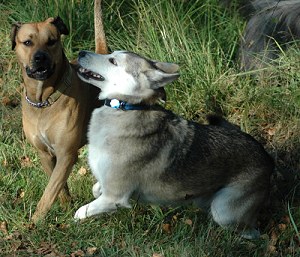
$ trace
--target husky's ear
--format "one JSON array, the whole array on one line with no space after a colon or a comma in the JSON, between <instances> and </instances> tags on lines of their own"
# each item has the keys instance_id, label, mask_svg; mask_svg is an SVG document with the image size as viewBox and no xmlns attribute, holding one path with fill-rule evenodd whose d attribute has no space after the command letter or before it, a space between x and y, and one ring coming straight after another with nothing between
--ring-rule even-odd
<instances>
[{"instance_id":1,"label":"husky's ear","mask_svg":"<svg viewBox=\"0 0 300 257\"><path fill-rule=\"evenodd\" d=\"M177 73L179 69L179 65L173 63L159 62L153 62L153 65L162 71L166 73Z\"/></svg>"},{"instance_id":2,"label":"husky's ear","mask_svg":"<svg viewBox=\"0 0 300 257\"><path fill-rule=\"evenodd\" d=\"M153 65L156 69L147 70L146 75L151 83L149 88L156 89L163 87L168 84L177 79L180 75L180 74L176 72L180 69L178 65L173 63L157 62L153 62Z\"/></svg>"},{"instance_id":3,"label":"husky's ear","mask_svg":"<svg viewBox=\"0 0 300 257\"><path fill-rule=\"evenodd\" d=\"M150 70L146 72L146 76L147 76L150 82L150 88L153 89L157 89L163 87L176 79L180 76L179 73L169 74L170 73L165 73L159 70Z\"/></svg>"}]
</instances>

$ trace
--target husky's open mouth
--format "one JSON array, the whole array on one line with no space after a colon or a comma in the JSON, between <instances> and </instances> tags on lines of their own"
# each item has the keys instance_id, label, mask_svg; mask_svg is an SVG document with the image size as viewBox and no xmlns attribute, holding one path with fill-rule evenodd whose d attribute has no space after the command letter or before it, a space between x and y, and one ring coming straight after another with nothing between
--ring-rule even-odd
<instances>
[{"instance_id":1,"label":"husky's open mouth","mask_svg":"<svg viewBox=\"0 0 300 257\"><path fill-rule=\"evenodd\" d=\"M78 70L79 73L83 78L88 79L93 79L99 81L103 81L106 79L103 76L90 70L86 69L82 67L81 66Z\"/></svg>"}]
</instances>

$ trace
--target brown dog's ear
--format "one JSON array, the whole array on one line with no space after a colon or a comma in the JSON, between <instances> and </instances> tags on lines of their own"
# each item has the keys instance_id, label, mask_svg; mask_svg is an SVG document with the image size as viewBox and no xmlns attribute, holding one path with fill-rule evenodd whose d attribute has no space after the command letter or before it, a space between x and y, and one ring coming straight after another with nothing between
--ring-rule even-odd
<instances>
[{"instance_id":1,"label":"brown dog's ear","mask_svg":"<svg viewBox=\"0 0 300 257\"><path fill-rule=\"evenodd\" d=\"M17 22L13 24L12 25L11 32L10 36L12 44L12 49L13 51L16 45L16 40L15 42L16 35L18 31L22 24L21 22Z\"/></svg>"},{"instance_id":2,"label":"brown dog's ear","mask_svg":"<svg viewBox=\"0 0 300 257\"><path fill-rule=\"evenodd\" d=\"M50 22L54 25L55 25L58 30L59 30L60 34L68 35L69 33L69 31L67 27L63 21L59 16L58 16L54 18L53 21Z\"/></svg>"}]
</instances>

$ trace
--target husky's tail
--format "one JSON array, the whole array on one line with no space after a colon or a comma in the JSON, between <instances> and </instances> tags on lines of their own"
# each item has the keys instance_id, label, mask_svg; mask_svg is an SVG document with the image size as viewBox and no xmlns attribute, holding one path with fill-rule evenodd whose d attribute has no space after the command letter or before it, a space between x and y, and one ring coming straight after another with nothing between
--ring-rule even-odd
<instances>
[{"instance_id":1,"label":"husky's tail","mask_svg":"<svg viewBox=\"0 0 300 257\"><path fill-rule=\"evenodd\" d=\"M240 127L227 121L227 120L220 116L212 114L208 115L207 114L206 118L209 124L210 125L219 126L230 129L240 130Z\"/></svg>"},{"instance_id":2,"label":"husky's tail","mask_svg":"<svg viewBox=\"0 0 300 257\"><path fill-rule=\"evenodd\" d=\"M101 0L95 0L94 3L94 22L95 42L95 52L98 54L107 54L108 52L108 50L106 40L103 23L102 15Z\"/></svg>"}]
</instances>

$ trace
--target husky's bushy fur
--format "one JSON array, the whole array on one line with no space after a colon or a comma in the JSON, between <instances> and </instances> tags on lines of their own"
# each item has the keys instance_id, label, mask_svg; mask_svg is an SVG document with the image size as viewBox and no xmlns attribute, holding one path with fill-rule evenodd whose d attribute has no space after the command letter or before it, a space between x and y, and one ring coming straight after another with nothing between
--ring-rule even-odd
<instances>
[{"instance_id":1,"label":"husky's bushy fur","mask_svg":"<svg viewBox=\"0 0 300 257\"><path fill-rule=\"evenodd\" d=\"M106 55L97 55L90 52L82 51L79 58L81 79L101 88L99 98L105 100L105 105L94 111L89 127L89 164L98 182L93 186L93 193L96 199L90 203L81 207L75 214L75 219L82 219L105 212L117 210L117 206L130 207L129 199L133 196L138 199L148 202L166 205L178 205L192 203L209 210L214 220L223 227L237 228L244 238L256 238L260 233L255 229L257 215L260 209L267 201L270 187L270 177L274 167L273 161L260 144L253 138L222 118L209 116L209 125L203 125L186 120L156 104L156 100L160 97L159 91L167 84L179 77L177 64L151 61L133 53L121 51Z\"/></svg>"},{"instance_id":2,"label":"husky's bushy fur","mask_svg":"<svg viewBox=\"0 0 300 257\"><path fill-rule=\"evenodd\" d=\"M273 62L279 55L281 51L286 49L291 43L300 39L300 0L294 0L225 0L226 5L231 5L234 1L238 3L241 15L248 19L246 27L240 42L239 57L241 68L244 70L249 70L260 69Z\"/></svg>"}]
</instances>

